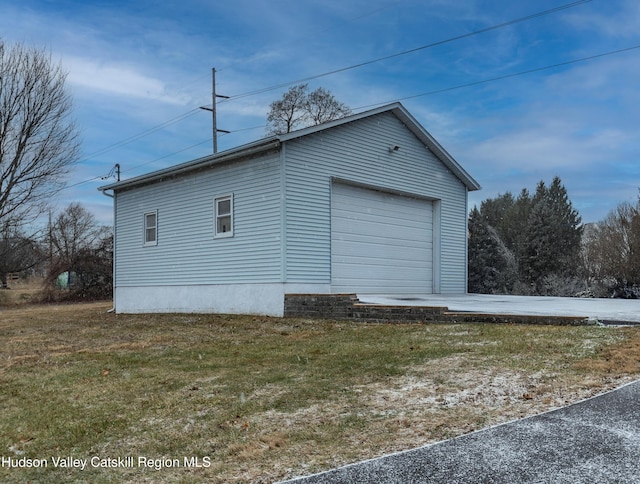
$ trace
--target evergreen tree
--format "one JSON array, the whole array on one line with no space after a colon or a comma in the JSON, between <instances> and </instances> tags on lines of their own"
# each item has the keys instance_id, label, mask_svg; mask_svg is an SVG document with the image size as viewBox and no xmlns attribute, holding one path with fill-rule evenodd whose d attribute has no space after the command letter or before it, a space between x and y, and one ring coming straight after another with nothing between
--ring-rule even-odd
<instances>
[{"instance_id":1,"label":"evergreen tree","mask_svg":"<svg viewBox=\"0 0 640 484\"><path fill-rule=\"evenodd\" d=\"M555 273L564 276L575 276L578 271L583 230L582 220L577 211L573 207L567 193L566 189L562 184L560 178L555 176L550 187L548 196L552 217L551 229L555 234L556 249L558 253L558 268Z\"/></svg>"},{"instance_id":2,"label":"evergreen tree","mask_svg":"<svg viewBox=\"0 0 640 484\"><path fill-rule=\"evenodd\" d=\"M550 229L551 213L550 207L548 201L543 197L538 198L534 196L534 200L537 199L533 206L528 220L526 234L526 239L523 256L521 260L521 273L524 282L536 288L536 292L541 286L542 278L553 271L556 256L555 253L554 238Z\"/></svg>"},{"instance_id":3,"label":"evergreen tree","mask_svg":"<svg viewBox=\"0 0 640 484\"><path fill-rule=\"evenodd\" d=\"M532 198L526 188L524 187L516 200L511 213L510 224L513 228L513 235L509 246L513 252L516 259L519 263L523 259L526 248L527 238L527 229L532 209Z\"/></svg>"},{"instance_id":4,"label":"evergreen tree","mask_svg":"<svg viewBox=\"0 0 640 484\"><path fill-rule=\"evenodd\" d=\"M469 220L469 268L468 291L474 293L503 293L508 292L515 281L516 271L515 259L512 254L502 241L494 228L485 221L477 207L473 208Z\"/></svg>"},{"instance_id":5,"label":"evergreen tree","mask_svg":"<svg viewBox=\"0 0 640 484\"><path fill-rule=\"evenodd\" d=\"M538 184L532 197L525 187L515 199L510 192L482 202L480 209L474 208L470 215L469 224L470 235L469 246L469 290L473 292L484 292L513 291L526 294L554 291L547 282L552 279L556 287L579 273L582 232L581 218L573 207L559 177L555 177L549 187L542 180Z\"/></svg>"},{"instance_id":6,"label":"evergreen tree","mask_svg":"<svg viewBox=\"0 0 640 484\"><path fill-rule=\"evenodd\" d=\"M578 272L582 235L582 229L581 218L573 207L559 177L555 177L549 189L542 180L538 185L533 200L526 233L527 237L524 250L523 273L527 282L533 285L540 293L545 277L550 276L568 278L576 276Z\"/></svg>"},{"instance_id":7,"label":"evergreen tree","mask_svg":"<svg viewBox=\"0 0 640 484\"><path fill-rule=\"evenodd\" d=\"M496 230L500 235L502 237L507 228L508 220L508 214L514 206L515 200L513 196L509 191L504 194L500 194L494 199L489 199L482 201L480 209L480 214L485 222Z\"/></svg>"}]
</instances>

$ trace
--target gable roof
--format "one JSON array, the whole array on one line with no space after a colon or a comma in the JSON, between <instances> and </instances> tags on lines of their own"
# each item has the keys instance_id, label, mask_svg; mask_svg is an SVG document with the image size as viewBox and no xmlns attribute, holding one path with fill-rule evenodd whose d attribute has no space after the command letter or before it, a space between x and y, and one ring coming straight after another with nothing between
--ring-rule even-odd
<instances>
[{"instance_id":1,"label":"gable roof","mask_svg":"<svg viewBox=\"0 0 640 484\"><path fill-rule=\"evenodd\" d=\"M387 112L393 113L450 171L456 175L467 188L471 191L480 189L480 185L461 166L404 107L401 103L397 102L343 118L280 135L275 135L225 151L203 157L122 181L99 187L99 191L128 189L136 186L150 183L185 173L206 168L211 166L260 153L278 149L282 143L376 115Z\"/></svg>"}]
</instances>

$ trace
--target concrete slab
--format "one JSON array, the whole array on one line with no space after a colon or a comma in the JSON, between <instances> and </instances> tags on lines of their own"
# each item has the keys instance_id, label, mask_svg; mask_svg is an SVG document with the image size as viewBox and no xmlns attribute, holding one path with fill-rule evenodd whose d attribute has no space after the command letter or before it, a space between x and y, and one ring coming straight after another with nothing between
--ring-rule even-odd
<instances>
[{"instance_id":1,"label":"concrete slab","mask_svg":"<svg viewBox=\"0 0 640 484\"><path fill-rule=\"evenodd\" d=\"M375 295L357 294L361 303L392 305L423 306L447 306L450 311L495 314L565 316L579 316L607 323L619 323L640 324L640 300L611 299L595 298L578 298L535 296L490 295L480 294L446 295L439 294L419 295Z\"/></svg>"},{"instance_id":2,"label":"concrete slab","mask_svg":"<svg viewBox=\"0 0 640 484\"><path fill-rule=\"evenodd\" d=\"M364 483L498 483L555 483L562 482L579 483L640 482L640 380L615 390L561 409L483 430L420 448L350 465L312 476L295 479L287 482L299 484Z\"/></svg>"}]
</instances>

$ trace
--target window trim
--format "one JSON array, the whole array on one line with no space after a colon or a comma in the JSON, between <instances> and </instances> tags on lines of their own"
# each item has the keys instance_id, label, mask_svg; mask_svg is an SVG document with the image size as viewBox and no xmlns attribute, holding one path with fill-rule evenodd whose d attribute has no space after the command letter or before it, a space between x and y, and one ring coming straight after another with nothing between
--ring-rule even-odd
<instances>
[{"instance_id":1,"label":"window trim","mask_svg":"<svg viewBox=\"0 0 640 484\"><path fill-rule=\"evenodd\" d=\"M234 236L234 198L233 193L225 195L214 197L214 238L228 238ZM223 232L218 232L218 220L224 217L229 217L230 220L229 224L230 226L230 230ZM219 203L229 201L230 203L229 213L221 214L219 212Z\"/></svg>"},{"instance_id":2,"label":"window trim","mask_svg":"<svg viewBox=\"0 0 640 484\"><path fill-rule=\"evenodd\" d=\"M143 214L143 247L158 246L158 213L157 209L152 211L148 211ZM147 240L147 231L153 228L155 231L155 236L154 240ZM147 216L153 215L155 219L155 226L147 226Z\"/></svg>"}]
</instances>

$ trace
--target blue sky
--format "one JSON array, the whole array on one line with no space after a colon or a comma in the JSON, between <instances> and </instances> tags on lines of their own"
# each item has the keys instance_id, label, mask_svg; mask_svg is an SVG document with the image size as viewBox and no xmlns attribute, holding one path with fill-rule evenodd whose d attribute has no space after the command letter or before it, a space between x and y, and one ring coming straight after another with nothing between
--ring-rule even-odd
<instances>
[{"instance_id":1,"label":"blue sky","mask_svg":"<svg viewBox=\"0 0 640 484\"><path fill-rule=\"evenodd\" d=\"M600 220L621 201L636 202L640 181L640 48L458 89L454 88L640 45L640 3L636 0L526 0L515 2L511 0L274 0L266 1L160 0L146 1L0 0L0 35L6 43L20 42L47 49L69 74L67 84L74 101L74 115L83 135L83 156L68 179L69 186L55 202L60 209L72 201L81 201L102 223L111 223L111 201L96 190L106 181L90 179L108 174L115 163L120 163L124 179L212 153L210 113L197 108L211 104L211 67L217 68L217 92L233 98L218 104L218 127L233 132L219 137L219 152L263 137L268 104L281 96L288 86L248 96L240 95L428 45L572 3L577 5L560 11L310 81L310 88L324 87L357 112L371 106L399 100L484 188L470 195L470 207L507 190L517 194L524 186L533 192L538 181L560 176L585 223Z\"/></svg>"}]
</instances>

